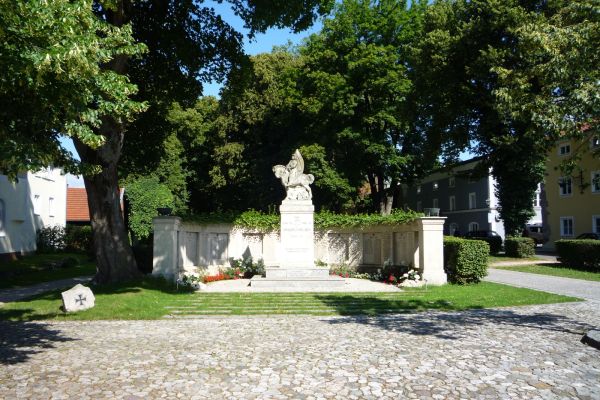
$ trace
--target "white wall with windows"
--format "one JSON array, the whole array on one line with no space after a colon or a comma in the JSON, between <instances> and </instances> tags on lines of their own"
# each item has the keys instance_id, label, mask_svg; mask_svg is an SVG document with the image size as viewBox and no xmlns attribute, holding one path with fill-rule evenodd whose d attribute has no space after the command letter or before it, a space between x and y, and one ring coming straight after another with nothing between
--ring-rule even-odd
<instances>
[{"instance_id":1,"label":"white wall with windows","mask_svg":"<svg viewBox=\"0 0 600 400\"><path fill-rule=\"evenodd\" d=\"M65 226L66 222L66 196L67 180L60 169L48 168L37 172L24 172L19 174L16 181L9 180L7 176L0 174L0 254L15 253L20 254L35 251L36 231L43 227L56 225Z\"/></svg>"}]
</instances>

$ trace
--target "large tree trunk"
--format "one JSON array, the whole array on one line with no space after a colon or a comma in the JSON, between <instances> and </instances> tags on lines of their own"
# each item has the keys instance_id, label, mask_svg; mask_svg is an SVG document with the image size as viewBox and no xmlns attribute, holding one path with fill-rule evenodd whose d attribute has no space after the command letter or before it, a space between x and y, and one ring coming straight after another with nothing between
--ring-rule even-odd
<instances>
[{"instance_id":1,"label":"large tree trunk","mask_svg":"<svg viewBox=\"0 0 600 400\"><path fill-rule=\"evenodd\" d=\"M121 282L139 277L141 274L137 267L128 239L121 210L117 171L117 165L120 157L123 140L123 128L110 121L105 121L100 130L106 138L105 144L99 148L93 150L78 140L74 140L76 148L81 158L82 162L88 165L99 165L101 169L100 173L83 175L88 199L93 237L93 245L97 266L96 282L100 283Z\"/></svg>"}]
</instances>

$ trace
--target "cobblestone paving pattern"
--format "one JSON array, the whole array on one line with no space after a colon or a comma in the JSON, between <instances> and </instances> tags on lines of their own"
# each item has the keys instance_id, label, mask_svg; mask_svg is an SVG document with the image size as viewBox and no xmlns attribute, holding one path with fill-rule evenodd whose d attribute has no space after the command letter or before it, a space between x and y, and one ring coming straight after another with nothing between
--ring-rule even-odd
<instances>
[{"instance_id":1,"label":"cobblestone paving pattern","mask_svg":"<svg viewBox=\"0 0 600 400\"><path fill-rule=\"evenodd\" d=\"M377 317L230 317L144 321L120 321L0 323L0 399L111 399L115 398L136 399L178 398L193 399L395 399L403 398L440 399L478 398L483 399L600 399L600 351L580 343L581 335L592 326L600 326L600 302L578 303L455 312L434 312Z\"/></svg>"}]
</instances>

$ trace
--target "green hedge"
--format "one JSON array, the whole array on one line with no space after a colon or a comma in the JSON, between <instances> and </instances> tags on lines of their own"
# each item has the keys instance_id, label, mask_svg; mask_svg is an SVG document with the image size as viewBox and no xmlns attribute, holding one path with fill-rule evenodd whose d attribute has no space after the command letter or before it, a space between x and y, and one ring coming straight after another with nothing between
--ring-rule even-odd
<instances>
[{"instance_id":1,"label":"green hedge","mask_svg":"<svg viewBox=\"0 0 600 400\"><path fill-rule=\"evenodd\" d=\"M504 244L506 256L510 257L521 258L526 258L531 257L535 255L535 242L532 238L526 237L506 237Z\"/></svg>"},{"instance_id":2,"label":"green hedge","mask_svg":"<svg viewBox=\"0 0 600 400\"><path fill-rule=\"evenodd\" d=\"M92 233L91 226L87 225L83 226L71 225L66 225L66 235L65 239L67 251L84 252L89 254L93 254L92 243Z\"/></svg>"},{"instance_id":3,"label":"green hedge","mask_svg":"<svg viewBox=\"0 0 600 400\"><path fill-rule=\"evenodd\" d=\"M411 211L396 210L389 215L383 216L379 214L337 214L326 211L318 212L314 214L314 224L316 229L342 228L355 227L363 227L377 225L394 225L408 223L422 216L424 214ZM198 214L185 216L181 218L187 222L194 222L203 224L216 223L230 223L234 225L266 232L279 229L280 221L280 214L268 214L253 210L242 212L229 212Z\"/></svg>"},{"instance_id":4,"label":"green hedge","mask_svg":"<svg viewBox=\"0 0 600 400\"><path fill-rule=\"evenodd\" d=\"M600 271L600 240L595 240L588 239L584 240L559 240L555 242L555 247L560 261L566 266L573 268L579 268L589 270Z\"/></svg>"},{"instance_id":5,"label":"green hedge","mask_svg":"<svg viewBox=\"0 0 600 400\"><path fill-rule=\"evenodd\" d=\"M444 239L444 263L449 282L459 284L479 283L487 274L487 263L489 251L489 245L484 241L458 238L456 237L446 236Z\"/></svg>"}]
</instances>

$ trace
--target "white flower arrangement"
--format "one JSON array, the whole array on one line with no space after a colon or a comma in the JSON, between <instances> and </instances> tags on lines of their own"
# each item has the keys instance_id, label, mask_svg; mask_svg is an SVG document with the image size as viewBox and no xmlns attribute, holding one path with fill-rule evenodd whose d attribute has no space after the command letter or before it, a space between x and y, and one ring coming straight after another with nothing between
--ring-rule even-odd
<instances>
[{"instance_id":1,"label":"white flower arrangement","mask_svg":"<svg viewBox=\"0 0 600 400\"><path fill-rule=\"evenodd\" d=\"M182 273L179 277L176 282L177 287L181 286L184 287L190 287L197 290L202 289L207 286L202 282L202 275L198 273Z\"/></svg>"},{"instance_id":2,"label":"white flower arrangement","mask_svg":"<svg viewBox=\"0 0 600 400\"><path fill-rule=\"evenodd\" d=\"M418 270L414 269L410 269L409 271L405 273L400 277L400 281L399 286L404 287L419 287L428 283L421 275Z\"/></svg>"}]
</instances>

